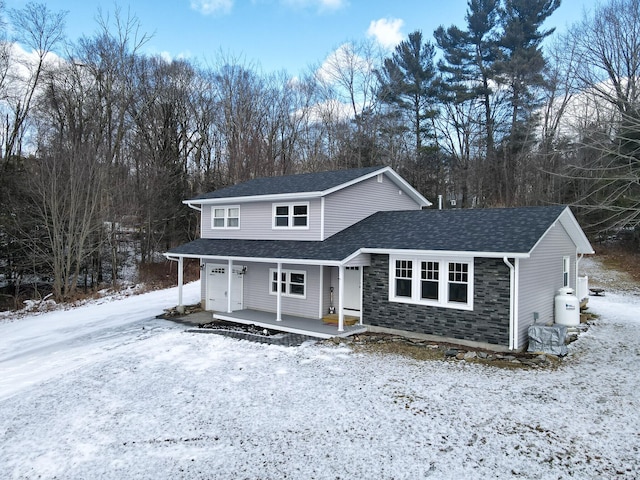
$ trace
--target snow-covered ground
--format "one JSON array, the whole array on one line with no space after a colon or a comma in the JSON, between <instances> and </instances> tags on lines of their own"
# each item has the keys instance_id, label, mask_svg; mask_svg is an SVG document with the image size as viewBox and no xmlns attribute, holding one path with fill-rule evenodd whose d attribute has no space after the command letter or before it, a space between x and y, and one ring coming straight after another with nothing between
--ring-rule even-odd
<instances>
[{"instance_id":1,"label":"snow-covered ground","mask_svg":"<svg viewBox=\"0 0 640 480\"><path fill-rule=\"evenodd\" d=\"M301 479L536 478L640 478L640 297L637 292L607 293L606 297L591 297L590 309L601 317L570 348L570 354L557 369L511 370L460 361L419 361L405 357L355 353L344 345L308 344L298 347L268 346L207 334L185 333L182 326L152 318L165 307L175 303L175 289L0 323L0 478L117 479ZM187 286L186 301L196 301L198 283Z\"/></svg>"}]
</instances>

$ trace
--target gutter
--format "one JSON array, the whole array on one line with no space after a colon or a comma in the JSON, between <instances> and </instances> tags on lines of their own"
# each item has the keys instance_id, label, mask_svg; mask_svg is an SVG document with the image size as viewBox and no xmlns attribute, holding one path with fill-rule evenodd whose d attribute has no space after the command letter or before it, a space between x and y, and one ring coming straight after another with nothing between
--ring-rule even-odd
<instances>
[{"instance_id":1,"label":"gutter","mask_svg":"<svg viewBox=\"0 0 640 480\"><path fill-rule=\"evenodd\" d=\"M183 203L187 205L189 207L199 212L202 212L202 207L196 206L199 204L195 204L187 201L183 201Z\"/></svg>"}]
</instances>

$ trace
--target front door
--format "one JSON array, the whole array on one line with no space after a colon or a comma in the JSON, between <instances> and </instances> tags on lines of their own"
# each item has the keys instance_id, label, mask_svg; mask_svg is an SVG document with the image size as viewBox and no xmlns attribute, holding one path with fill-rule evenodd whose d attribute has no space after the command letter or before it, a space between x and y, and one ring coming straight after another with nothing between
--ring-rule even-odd
<instances>
[{"instance_id":1,"label":"front door","mask_svg":"<svg viewBox=\"0 0 640 480\"><path fill-rule=\"evenodd\" d=\"M344 296L343 305L345 314L350 315L360 316L361 302L361 276L360 267L345 267L344 292Z\"/></svg>"},{"instance_id":2,"label":"front door","mask_svg":"<svg viewBox=\"0 0 640 480\"><path fill-rule=\"evenodd\" d=\"M207 286L206 289L206 311L227 312L228 306L228 284L227 275L228 265L207 264L206 275ZM232 271L231 294L231 311L243 309L243 272L241 266L233 266Z\"/></svg>"}]
</instances>

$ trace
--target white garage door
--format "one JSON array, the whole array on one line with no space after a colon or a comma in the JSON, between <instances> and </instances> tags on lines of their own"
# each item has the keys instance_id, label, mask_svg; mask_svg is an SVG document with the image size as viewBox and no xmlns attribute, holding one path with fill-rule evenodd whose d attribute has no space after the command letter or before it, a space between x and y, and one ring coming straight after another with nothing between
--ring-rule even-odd
<instances>
[{"instance_id":1,"label":"white garage door","mask_svg":"<svg viewBox=\"0 0 640 480\"><path fill-rule=\"evenodd\" d=\"M207 287L206 310L221 312L227 312L228 304L228 294L227 265L207 264ZM234 266L232 270L231 299L231 307L232 311L243 309L243 281L242 266Z\"/></svg>"}]
</instances>

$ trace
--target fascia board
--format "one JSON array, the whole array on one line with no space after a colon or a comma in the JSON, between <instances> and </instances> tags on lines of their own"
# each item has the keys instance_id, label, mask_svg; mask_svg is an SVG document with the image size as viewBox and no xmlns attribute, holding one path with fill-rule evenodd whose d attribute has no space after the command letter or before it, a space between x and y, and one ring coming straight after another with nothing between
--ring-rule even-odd
<instances>
[{"instance_id":1,"label":"fascia board","mask_svg":"<svg viewBox=\"0 0 640 480\"><path fill-rule=\"evenodd\" d=\"M578 253L587 254L594 254L595 252L584 232L569 207L566 207L559 217L559 220L571 237L578 249Z\"/></svg>"},{"instance_id":2,"label":"fascia board","mask_svg":"<svg viewBox=\"0 0 640 480\"><path fill-rule=\"evenodd\" d=\"M304 265L339 266L342 262L333 260L314 260L306 259L284 258L247 257L241 256L209 255L187 254L174 254L164 253L163 255L170 260L176 260L180 258L188 258L210 260L229 261L227 260L260 263L282 263Z\"/></svg>"},{"instance_id":3,"label":"fascia board","mask_svg":"<svg viewBox=\"0 0 640 480\"><path fill-rule=\"evenodd\" d=\"M350 181L328 189L322 192L322 196L325 196L345 188L376 176L380 174L388 174L391 180L403 190L408 195L415 201L422 206L431 206L432 204L393 170L391 167L384 167Z\"/></svg>"},{"instance_id":4,"label":"fascia board","mask_svg":"<svg viewBox=\"0 0 640 480\"><path fill-rule=\"evenodd\" d=\"M420 204L424 207L432 206L433 204L422 195L414 188L403 178L392 169L388 167L388 172L391 176L394 182L402 188L406 192L412 197Z\"/></svg>"},{"instance_id":5,"label":"fascia board","mask_svg":"<svg viewBox=\"0 0 640 480\"><path fill-rule=\"evenodd\" d=\"M568 206L565 208L558 217L547 229L534 245L531 249L529 253L533 252L551 230L560 222L571 239L577 247L578 253L587 254L592 254L595 252Z\"/></svg>"},{"instance_id":6,"label":"fascia board","mask_svg":"<svg viewBox=\"0 0 640 480\"><path fill-rule=\"evenodd\" d=\"M385 171L390 170L390 167L383 167L368 174L360 176L348 182L346 182L336 186L323 191L321 196L325 196L350 186L356 184L385 172Z\"/></svg>"},{"instance_id":7,"label":"fascia board","mask_svg":"<svg viewBox=\"0 0 640 480\"><path fill-rule=\"evenodd\" d=\"M435 250L403 249L364 248L358 251L363 253L397 255L423 255L443 257L462 257L495 258L502 258L506 257L511 258L530 258L530 252L495 252L473 251L457 251Z\"/></svg>"},{"instance_id":8,"label":"fascia board","mask_svg":"<svg viewBox=\"0 0 640 480\"><path fill-rule=\"evenodd\" d=\"M183 203L190 206L194 204L199 205L217 205L235 203L260 202L273 202L295 200L317 198L322 196L322 192L316 192L305 192L281 194L263 195L257 195L237 197L212 198L208 199L195 199L183 201Z\"/></svg>"}]
</instances>

